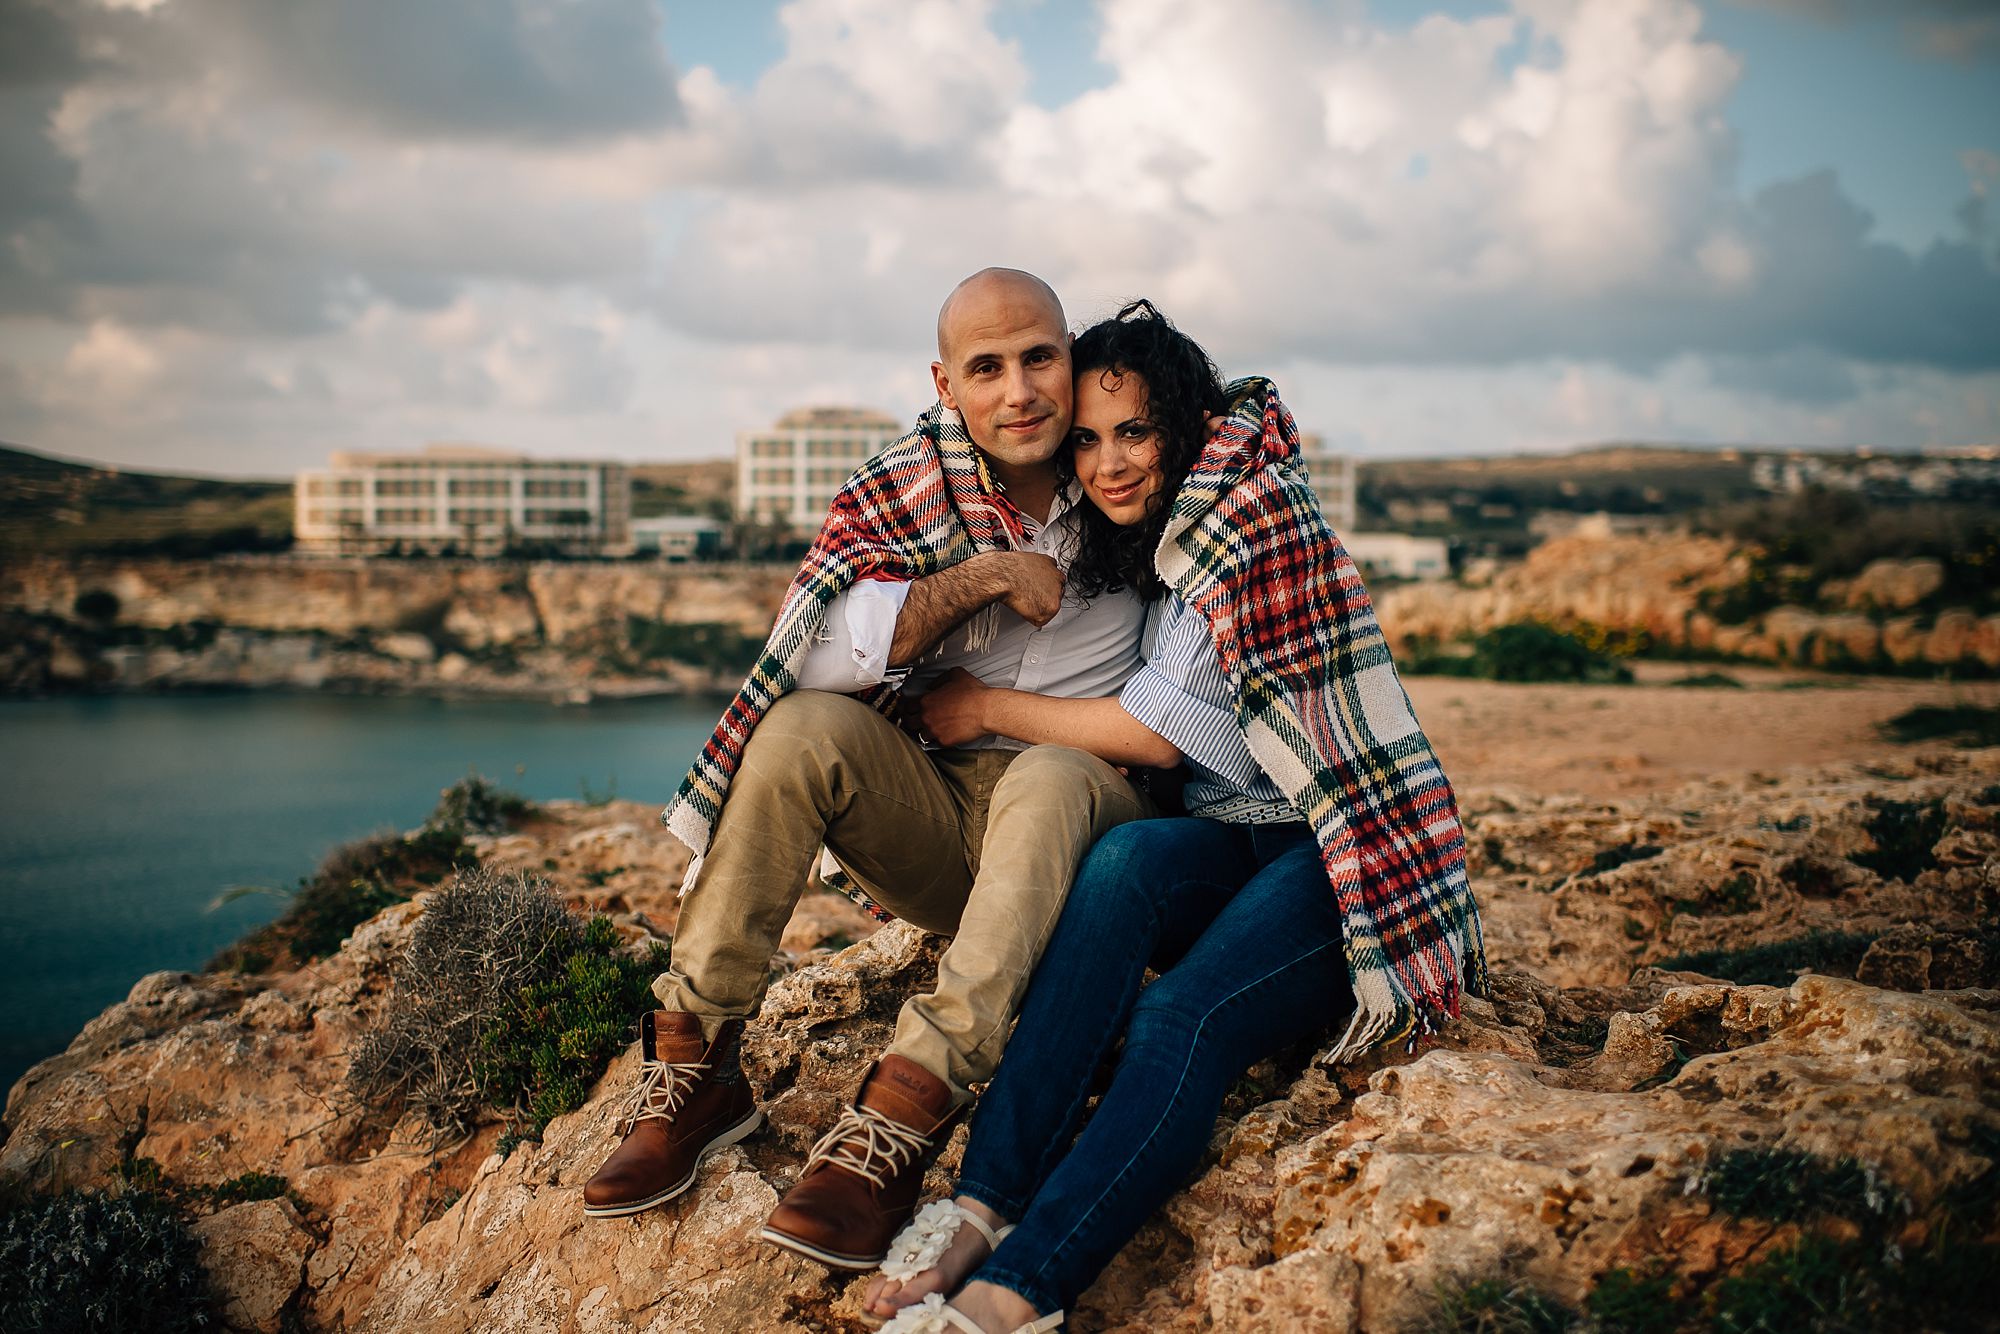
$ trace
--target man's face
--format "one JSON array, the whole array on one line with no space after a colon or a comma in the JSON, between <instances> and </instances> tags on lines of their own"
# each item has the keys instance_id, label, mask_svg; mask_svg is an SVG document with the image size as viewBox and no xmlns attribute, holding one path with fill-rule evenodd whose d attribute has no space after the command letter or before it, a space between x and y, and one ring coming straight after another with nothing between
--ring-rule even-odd
<instances>
[{"instance_id":1,"label":"man's face","mask_svg":"<svg viewBox=\"0 0 2000 1334\"><path fill-rule=\"evenodd\" d=\"M1060 313L1041 292L1022 283L994 282L963 290L954 300L940 326L940 360L932 366L940 401L959 412L975 444L1003 468L1032 469L1047 464L1069 431L1073 394L1068 337Z\"/></svg>"}]
</instances>

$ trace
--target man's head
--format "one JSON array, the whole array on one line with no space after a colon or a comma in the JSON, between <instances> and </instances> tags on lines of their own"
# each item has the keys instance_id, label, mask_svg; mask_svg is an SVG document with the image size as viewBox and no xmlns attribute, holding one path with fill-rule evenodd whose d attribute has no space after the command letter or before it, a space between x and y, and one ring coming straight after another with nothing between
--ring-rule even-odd
<instances>
[{"instance_id":1,"label":"man's head","mask_svg":"<svg viewBox=\"0 0 2000 1334\"><path fill-rule=\"evenodd\" d=\"M942 305L938 321L938 359L931 367L940 401L959 412L975 444L1006 471L1048 464L1070 427L1073 396L1067 328L1060 302L1045 282L1020 270L987 268L961 282Z\"/></svg>"}]
</instances>

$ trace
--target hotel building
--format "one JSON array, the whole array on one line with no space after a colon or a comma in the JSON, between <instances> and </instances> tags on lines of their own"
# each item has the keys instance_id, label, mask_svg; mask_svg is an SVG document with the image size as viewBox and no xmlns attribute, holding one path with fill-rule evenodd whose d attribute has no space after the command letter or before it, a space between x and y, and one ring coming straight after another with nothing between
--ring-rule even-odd
<instances>
[{"instance_id":1,"label":"hotel building","mask_svg":"<svg viewBox=\"0 0 2000 1334\"><path fill-rule=\"evenodd\" d=\"M1309 433L1300 433L1300 450L1310 483L1320 502L1323 515L1336 534L1344 539L1357 528L1358 501L1355 463L1351 456L1329 450L1322 436Z\"/></svg>"},{"instance_id":2,"label":"hotel building","mask_svg":"<svg viewBox=\"0 0 2000 1334\"><path fill-rule=\"evenodd\" d=\"M786 524L795 534L811 534L818 530L833 496L858 466L898 438L904 429L896 420L881 413L854 407L801 407L782 416L769 428L740 431L737 441L736 513L743 521Z\"/></svg>"},{"instance_id":3,"label":"hotel building","mask_svg":"<svg viewBox=\"0 0 2000 1334\"><path fill-rule=\"evenodd\" d=\"M631 552L629 475L625 465L600 461L544 460L474 446L433 444L419 454L334 453L329 469L299 474L295 487L295 543L302 552L330 554L379 554L391 550L496 555L514 547L538 548L570 555L624 555Z\"/></svg>"}]
</instances>

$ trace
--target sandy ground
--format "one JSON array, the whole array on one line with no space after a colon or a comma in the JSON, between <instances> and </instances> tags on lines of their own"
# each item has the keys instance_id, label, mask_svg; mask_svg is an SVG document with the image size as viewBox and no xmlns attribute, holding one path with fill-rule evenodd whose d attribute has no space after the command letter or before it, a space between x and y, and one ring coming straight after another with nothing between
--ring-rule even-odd
<instances>
[{"instance_id":1,"label":"sandy ground","mask_svg":"<svg viewBox=\"0 0 2000 1334\"><path fill-rule=\"evenodd\" d=\"M1711 774L1745 772L1776 774L1787 769L1898 753L1908 749L1882 737L1880 723L1918 704L2000 705L2000 682L1940 683L1888 678L1831 678L1756 668L1728 668L1745 689L1695 688L1669 684L1685 674L1679 665L1643 664L1638 685L1597 687L1504 684L1431 677L1405 678L1419 717L1456 787L1517 786L1539 793L1571 792L1606 797L1668 789Z\"/></svg>"}]
</instances>

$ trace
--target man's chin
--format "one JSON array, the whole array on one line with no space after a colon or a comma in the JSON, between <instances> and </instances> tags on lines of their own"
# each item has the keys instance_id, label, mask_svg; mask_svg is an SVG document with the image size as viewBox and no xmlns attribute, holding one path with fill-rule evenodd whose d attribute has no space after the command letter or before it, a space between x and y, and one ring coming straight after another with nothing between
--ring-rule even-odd
<instances>
[{"instance_id":1,"label":"man's chin","mask_svg":"<svg viewBox=\"0 0 2000 1334\"><path fill-rule=\"evenodd\" d=\"M1063 439L1063 431L1051 430L1024 437L1014 437L1003 431L996 433L997 438L986 440L974 440L980 449L991 458L1005 465L1018 468L1031 468L1050 463Z\"/></svg>"}]
</instances>

